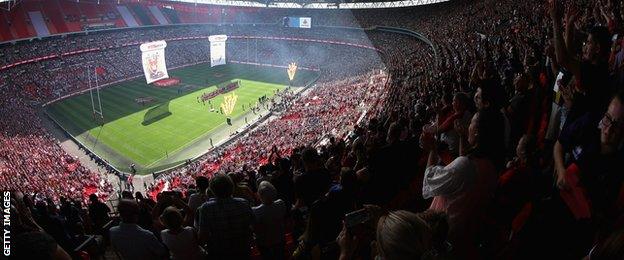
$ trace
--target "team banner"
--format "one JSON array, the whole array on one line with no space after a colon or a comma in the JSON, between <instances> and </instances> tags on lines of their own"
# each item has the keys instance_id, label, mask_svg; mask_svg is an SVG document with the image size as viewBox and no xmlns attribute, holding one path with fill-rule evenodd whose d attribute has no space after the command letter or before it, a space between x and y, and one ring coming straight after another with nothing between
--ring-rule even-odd
<instances>
[{"instance_id":1,"label":"team banner","mask_svg":"<svg viewBox=\"0 0 624 260\"><path fill-rule=\"evenodd\" d=\"M210 47L210 53L211 67L222 65L226 64L226 49L225 49L227 37L226 35L209 35Z\"/></svg>"},{"instance_id":2,"label":"team banner","mask_svg":"<svg viewBox=\"0 0 624 260\"><path fill-rule=\"evenodd\" d=\"M167 45L165 41L156 41L142 44L140 48L142 52L142 62L144 73L146 80L147 84L163 79L169 78L166 66L165 57L165 49Z\"/></svg>"}]
</instances>

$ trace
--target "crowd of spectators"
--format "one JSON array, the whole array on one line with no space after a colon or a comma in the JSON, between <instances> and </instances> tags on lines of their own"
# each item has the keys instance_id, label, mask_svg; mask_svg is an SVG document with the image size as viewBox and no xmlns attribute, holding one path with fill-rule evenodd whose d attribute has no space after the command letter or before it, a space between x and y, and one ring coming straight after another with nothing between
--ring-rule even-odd
<instances>
[{"instance_id":1,"label":"crowd of spectators","mask_svg":"<svg viewBox=\"0 0 624 260\"><path fill-rule=\"evenodd\" d=\"M141 53L138 47L140 43L157 40L165 40L169 42L165 53L168 69L204 62L208 59L210 46L207 37L214 34L226 34L230 36L227 47L228 60L258 62L282 65L296 62L301 66L323 69L323 80L332 80L367 72L367 66L361 66L365 62L372 65L381 64L372 50L346 46L281 40L237 38L245 36L260 37L282 37L317 40L330 40L372 46L364 33L345 30L340 37L333 36L331 30L319 28L305 33L289 31L273 25L255 26L240 26L224 28L212 25L198 26L172 26L172 28L140 29L132 31L106 32L50 38L2 46L0 66L12 64L42 57L55 57L10 67L4 70L3 78L8 84L19 86L27 92L32 100L43 102L95 86L95 75L96 71L99 85L121 81L142 75ZM341 55L347 55L353 59L349 62L342 62ZM337 69L348 65L348 70ZM190 37L190 39L178 40L183 37Z\"/></svg>"},{"instance_id":2,"label":"crowd of spectators","mask_svg":"<svg viewBox=\"0 0 624 260\"><path fill-rule=\"evenodd\" d=\"M618 57L622 55L620 34L622 22L621 1L459 1L454 3L437 5L404 15L420 18L390 20L389 25L413 27L434 42L438 57L437 63L430 54L417 50L406 58L387 61L391 82L388 97L379 111L379 117L398 122L405 120L404 128L420 143L422 164L415 164L424 167L422 179L422 197L428 210L446 212L449 227L448 242L453 245L453 253L461 258L557 258L576 259L585 257L605 259L621 257L621 248L611 242L621 235L621 173L624 169L616 160L623 160L622 115L622 72ZM425 62L414 61L414 56ZM474 97L473 103L465 96Z\"/></svg>"},{"instance_id":3,"label":"crowd of spectators","mask_svg":"<svg viewBox=\"0 0 624 260\"><path fill-rule=\"evenodd\" d=\"M278 117L272 117L266 122L253 129L247 134L228 145L219 147L184 168L164 174L147 190L153 199L162 189L173 190L183 189L193 183L193 178L197 176L206 175L210 176L219 172L244 172L250 169L255 169L277 156L290 153L297 147L316 144L329 136L345 136L348 132L353 130L358 119L362 114L371 109L384 88L385 78L383 74L367 74L341 81L318 84L310 89L308 93L288 102L290 106ZM272 147L269 151L263 147Z\"/></svg>"},{"instance_id":4,"label":"crowd of spectators","mask_svg":"<svg viewBox=\"0 0 624 260\"><path fill-rule=\"evenodd\" d=\"M233 259L247 259L260 256L265 259L498 259L622 259L622 230L624 173L624 105L621 37L624 17L622 1L484 0L480 1L456 1L425 7L399 9L390 16L379 10L355 11L355 19L340 22L364 25L383 24L409 28L422 33L434 43L435 53L428 45L371 34L373 44L384 49L385 72L374 71L338 81L333 80L319 84L291 102L279 117L273 118L228 145L220 147L184 168L165 174L150 189L150 196L126 194L119 205L120 225L110 230L110 241L115 251L126 258Z\"/></svg>"},{"instance_id":5,"label":"crowd of spectators","mask_svg":"<svg viewBox=\"0 0 624 260\"><path fill-rule=\"evenodd\" d=\"M37 200L51 199L58 202L60 198L84 199L90 194L96 192L106 199L112 190L111 185L100 176L90 171L63 151L56 140L45 130L38 114L37 102L46 101L65 94L74 93L95 84L95 75L89 75L85 67L90 67L97 75L100 85L140 75L142 70L139 62L140 52L136 46L123 47L123 45L158 39L165 36L169 39L185 36L206 36L216 33L214 26L199 27L181 26L176 28L138 30L132 33L114 32L60 37L2 46L3 65L31 58L54 55L97 47L103 50L83 53L16 66L5 71L2 81L2 112L9 119L2 122L3 140L2 168L7 174L2 175L2 188L22 190L36 195ZM263 60L268 63L287 64L297 57L301 66L318 67L318 63L338 66L337 53L352 53L355 59L364 55L345 47L337 46L323 55L313 55L305 50L305 44L284 42L261 41L247 40L233 41L229 48L232 58L244 61L254 61ZM169 42L166 60L171 68L205 61L209 55L209 47L206 39ZM281 32L277 27L254 31L254 36L279 36L300 37L305 34L294 35ZM347 33L341 37L356 43L364 43L364 34ZM244 35L250 34L250 28L237 29L228 28L228 32ZM358 68L360 73L367 67L361 61L348 63L353 68ZM307 36L328 39L326 31L313 32ZM244 51L252 44L254 49L260 49L257 56ZM88 154L101 165L106 166L92 154ZM286 49L292 56L279 54ZM326 70L337 70L333 67Z\"/></svg>"},{"instance_id":6,"label":"crowd of spectators","mask_svg":"<svg viewBox=\"0 0 624 260\"><path fill-rule=\"evenodd\" d=\"M38 113L38 104L60 96L76 92L95 85L95 75L88 75L90 66L92 73L96 73L100 84L105 84L141 75L142 69L138 61L141 54L136 45L122 47L123 44L135 44L142 41L156 39L165 35L170 39L183 36L207 36L216 32L214 27L198 28L181 26L172 29L150 30L138 30L133 34L112 32L93 35L72 36L3 46L3 64L34 57L25 55L59 55L65 52L77 51L94 47L102 48L113 42L118 44L105 49L20 65L9 69L3 73L2 90L2 113L15 120L3 120L3 159L2 164L7 174L0 177L8 180L0 186L6 189L17 189L37 194L37 199L49 198L57 202L62 196L74 199L84 198L95 191L106 199L112 190L112 186L96 173L90 171L63 151L57 142L44 128ZM353 54L355 59L364 56L348 47L337 45L323 55L313 55L305 50L305 44L293 42L275 42L268 40L255 41L251 40L232 40L228 48L232 59L252 62L261 60L265 63L285 65L297 58L300 66L319 67L319 64L329 64L328 71L337 70L339 53ZM171 41L167 49L166 58L169 68L204 62L209 58L209 46L206 39ZM362 62L372 63L377 56L349 63L351 76L365 71L368 66ZM88 155L100 165L112 172L115 171L93 154L87 151ZM271 35L272 28L254 31L256 36ZM252 43L254 49L259 49L259 55L246 51ZM346 40L364 36L355 34L345 34ZM327 32L314 32L309 35L321 38ZM238 29L241 35L250 33L249 28ZM288 50L291 56L280 54L282 50ZM285 36L278 28L276 33L280 36ZM322 44L317 44L316 50L320 50ZM115 37L119 37L118 41L110 41ZM42 171L48 174L35 174ZM333 75L334 80L340 75ZM291 37L298 35L285 35Z\"/></svg>"},{"instance_id":7,"label":"crowd of spectators","mask_svg":"<svg viewBox=\"0 0 624 260\"><path fill-rule=\"evenodd\" d=\"M61 148L59 141L46 131L43 123L36 110L20 94L8 90L7 86L0 86L0 112L3 118L0 122L0 189L27 191L29 196L34 195L37 201L48 199L57 202L62 198L74 200L82 203L86 197L96 192L105 199L114 191L105 177L91 171L81 164L77 158L72 157Z\"/></svg>"},{"instance_id":8,"label":"crowd of spectators","mask_svg":"<svg viewBox=\"0 0 624 260\"><path fill-rule=\"evenodd\" d=\"M410 49L399 48L384 58L390 79L387 96L365 124L355 128L348 137L336 135L336 140L319 148L322 160L309 177L296 171L306 164L305 153L298 149L280 151L281 157L231 175L237 184L242 179L252 191L270 169L274 169L269 179L277 187L281 182L271 177L293 174L293 194L290 198L287 187L282 199L293 203L294 232L301 242L293 252L296 257L314 256L322 258L341 255L345 259L378 255L390 259L447 258L580 258L587 257L605 259L621 257L621 247L613 242L621 237L621 201L623 145L623 103L620 58L622 51L619 36L622 18L620 2L552 1L488 1L468 2L461 1L422 9L416 15L407 11L394 14L387 24L411 28L424 34L434 42L438 60L425 45ZM369 203L382 205L376 232L362 234L347 227L340 233L340 222L352 220L343 214ZM349 170L356 171L355 191L344 199L354 204L332 204L332 187L314 188L327 173L341 183ZM266 145L252 158L259 159L276 149ZM296 220L300 213L307 217L298 230ZM360 24L379 22L363 17ZM370 216L376 215L377 209L365 208ZM365 250L372 240L374 252ZM223 172L233 173L238 170L225 168ZM338 249L333 244L338 233ZM251 202L255 199L239 195Z\"/></svg>"}]
</instances>

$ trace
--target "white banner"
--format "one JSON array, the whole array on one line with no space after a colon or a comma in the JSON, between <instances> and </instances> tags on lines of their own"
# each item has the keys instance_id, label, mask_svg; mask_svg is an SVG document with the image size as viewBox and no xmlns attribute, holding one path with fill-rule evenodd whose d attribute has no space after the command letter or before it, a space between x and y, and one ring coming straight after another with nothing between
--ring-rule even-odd
<instances>
[{"instance_id":1,"label":"white banner","mask_svg":"<svg viewBox=\"0 0 624 260\"><path fill-rule=\"evenodd\" d=\"M209 35L210 47L210 55L211 67L226 64L226 49L225 51L227 36L225 35Z\"/></svg>"},{"instance_id":2,"label":"white banner","mask_svg":"<svg viewBox=\"0 0 624 260\"><path fill-rule=\"evenodd\" d=\"M147 84L163 79L168 78L168 74L166 66L165 57L165 49L167 45L165 41L156 41L142 44L140 48L142 52L142 61L143 69Z\"/></svg>"}]
</instances>

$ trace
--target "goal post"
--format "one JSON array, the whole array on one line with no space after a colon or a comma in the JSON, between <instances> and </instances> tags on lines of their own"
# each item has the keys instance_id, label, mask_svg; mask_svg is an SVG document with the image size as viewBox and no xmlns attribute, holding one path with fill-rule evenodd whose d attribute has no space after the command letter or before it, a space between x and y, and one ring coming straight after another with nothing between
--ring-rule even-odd
<instances>
[{"instance_id":1,"label":"goal post","mask_svg":"<svg viewBox=\"0 0 624 260\"><path fill-rule=\"evenodd\" d=\"M99 115L100 124L104 124L104 118L103 114L101 101L99 89L99 85L97 71L97 67L93 67L93 75L95 86L92 85L91 66L87 66L87 70L88 86L91 100L93 120L97 120ZM95 97L93 96L95 91Z\"/></svg>"}]
</instances>

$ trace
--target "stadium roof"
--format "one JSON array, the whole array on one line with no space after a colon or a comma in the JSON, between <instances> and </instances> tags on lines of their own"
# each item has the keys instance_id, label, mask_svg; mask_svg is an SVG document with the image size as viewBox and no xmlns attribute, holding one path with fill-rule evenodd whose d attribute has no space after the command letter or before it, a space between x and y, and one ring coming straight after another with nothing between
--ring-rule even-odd
<instances>
[{"instance_id":1,"label":"stadium roof","mask_svg":"<svg viewBox=\"0 0 624 260\"><path fill-rule=\"evenodd\" d=\"M369 2L352 2L348 3L341 0L280 0L276 1L268 0L251 1L235 0L171 0L171 1L192 3L201 4L207 4L229 6L258 7L281 8L293 8L316 9L363 9L384 8L407 7L432 4L450 1L451 0L414 0L392 1L385 1L377 2L373 1Z\"/></svg>"},{"instance_id":2,"label":"stadium roof","mask_svg":"<svg viewBox=\"0 0 624 260\"><path fill-rule=\"evenodd\" d=\"M22 1L20 0L0 0L0 9L6 10L10 10L9 11L16 5L20 2Z\"/></svg>"}]
</instances>

